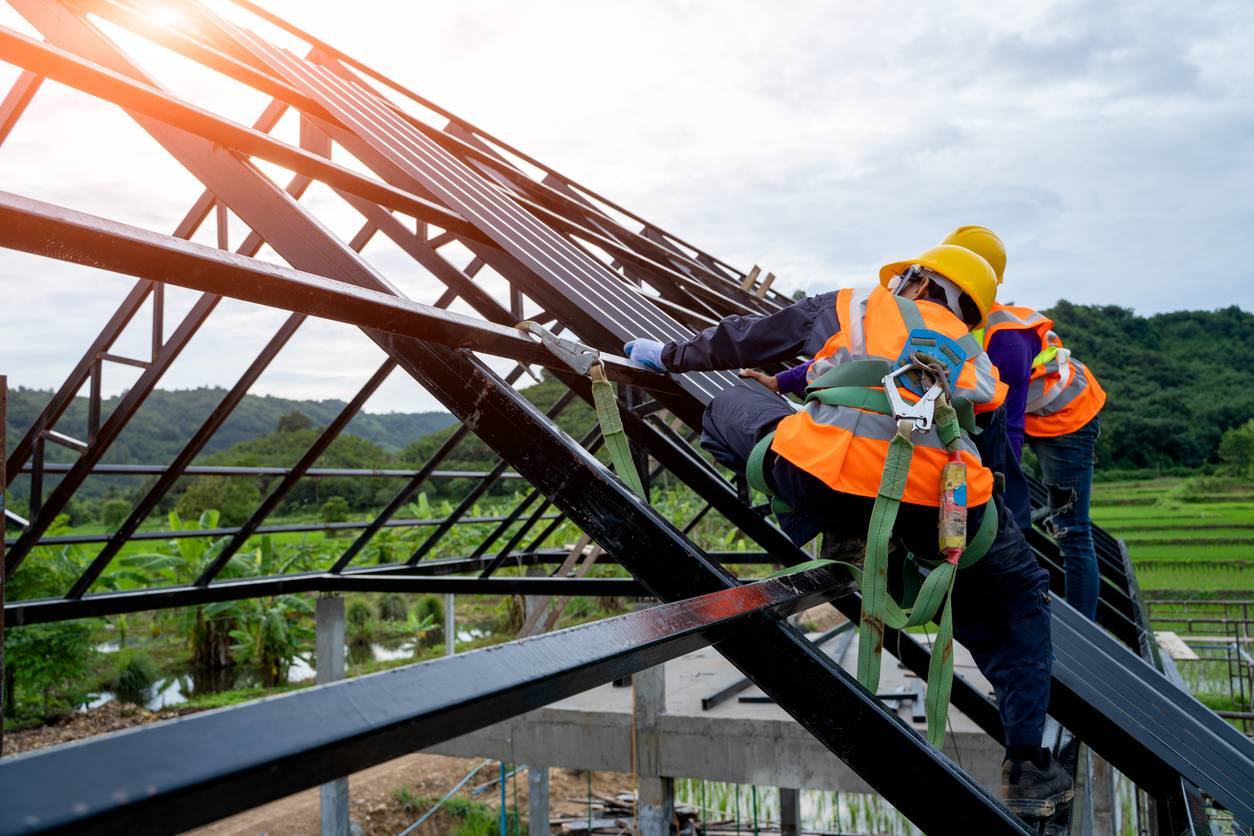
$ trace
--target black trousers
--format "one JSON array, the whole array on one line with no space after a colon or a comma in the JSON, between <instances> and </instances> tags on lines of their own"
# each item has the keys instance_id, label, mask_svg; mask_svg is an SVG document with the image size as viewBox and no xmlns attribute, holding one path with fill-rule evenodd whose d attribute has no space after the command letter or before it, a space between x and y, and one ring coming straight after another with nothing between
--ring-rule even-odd
<instances>
[{"instance_id":1,"label":"black trousers","mask_svg":"<svg viewBox=\"0 0 1254 836\"><path fill-rule=\"evenodd\" d=\"M1049 698L1052 660L1048 575L1038 564L1013 518L994 497L1000 509L997 536L983 559L960 573L955 586L953 608L956 638L971 652L979 668L994 687L1008 746L1040 746ZM835 492L824 483L777 456L768 457L765 476L778 496L793 507L794 513L781 515L781 528L800 546L824 531L838 539L865 538L874 500ZM753 446L793 410L782 398L760 388L744 386L725 390L713 399L704 415L701 444L722 464L742 474ZM893 532L905 548L917 555L937 554L937 509L902 503ZM969 511L970 530L974 532L984 511L982 506Z\"/></svg>"}]
</instances>

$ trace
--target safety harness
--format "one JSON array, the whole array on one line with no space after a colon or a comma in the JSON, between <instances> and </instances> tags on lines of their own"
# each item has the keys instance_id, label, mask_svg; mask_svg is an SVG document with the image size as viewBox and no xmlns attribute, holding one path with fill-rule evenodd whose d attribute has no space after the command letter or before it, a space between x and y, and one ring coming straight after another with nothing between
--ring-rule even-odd
<instances>
[{"instance_id":1,"label":"safety harness","mask_svg":"<svg viewBox=\"0 0 1254 836\"><path fill-rule=\"evenodd\" d=\"M950 393L949 380L955 378L966 356L956 342L932 330L913 329L896 364L877 359L855 360L832 367L807 387L806 401L849 407L895 417L898 431L890 442L868 527L864 567L824 558L781 570L776 577L825 565L839 565L850 571L862 592L857 673L858 682L872 694L878 690L885 629L903 630L937 620L938 631L929 666L926 705L928 740L939 748L943 741L952 684L953 656L952 592L958 570L972 565L984 556L997 531L996 504L989 502L977 533L968 544L966 533L966 466L957 455L963 430L976 433L971 403ZM940 562L910 554L904 565L902 602L895 601L889 591L889 546L914 454L913 432L930 430L934 424L950 459L941 472L939 518ZM765 467L774 432L757 442L747 464L749 485L772 497L772 508L777 514L791 510L775 496L765 477ZM916 402L908 404L897 389L900 384L921 396Z\"/></svg>"},{"instance_id":2,"label":"safety harness","mask_svg":"<svg viewBox=\"0 0 1254 836\"><path fill-rule=\"evenodd\" d=\"M966 533L966 466L957 455L962 432L977 433L971 403L950 393L949 378L956 378L967 354L955 341L933 330L913 329L895 366L883 360L857 360L832 367L808 386L806 399L834 406L845 406L896 417L898 430L890 444L868 528L864 567L828 559L804 562L768 576L779 577L827 565L839 565L850 571L862 591L857 679L872 694L878 690L885 629L901 630L932 622L940 611L939 627L929 666L926 706L928 740L939 749L943 741L952 684L952 595L957 571L978 562L992 542L997 529L997 508L989 501L980 528L968 544ZM950 458L941 476L940 539L942 561L931 561L910 554L903 575L904 599L899 603L888 593L889 546L914 454L913 432L930 430L934 424ZM639 496L645 495L621 420L614 391L597 351L572 340L559 338L538 324L527 320L516 327L539 338L542 344L574 371L590 379L597 420L616 473ZM772 498L772 509L778 514L792 510L774 495L763 474L774 432L756 444L746 465L749 484ZM908 404L898 390L900 384L921 397Z\"/></svg>"}]
</instances>

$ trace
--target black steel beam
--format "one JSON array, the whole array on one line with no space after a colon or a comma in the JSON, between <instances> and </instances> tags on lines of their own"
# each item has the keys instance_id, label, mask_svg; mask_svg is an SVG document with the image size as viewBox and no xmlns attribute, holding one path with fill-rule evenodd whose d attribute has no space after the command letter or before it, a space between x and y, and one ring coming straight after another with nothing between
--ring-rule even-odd
<instances>
[{"instance_id":1,"label":"black steel beam","mask_svg":"<svg viewBox=\"0 0 1254 836\"><path fill-rule=\"evenodd\" d=\"M221 297L206 293L197 300L163 347L160 355L127 391L101 428L93 444L83 452L72 468L51 493L6 557L8 571L13 572L63 509L87 476L91 468L97 463L174 361L217 305Z\"/></svg>"},{"instance_id":2,"label":"black steel beam","mask_svg":"<svg viewBox=\"0 0 1254 836\"><path fill-rule=\"evenodd\" d=\"M610 553L656 597L668 601L736 586L736 581L571 439L547 422L535 408L469 353L435 345L411 345L408 352L417 362L412 370L416 378L578 525ZM718 650L907 817L925 830L939 831L958 819L976 832L1026 832L1021 824L983 789L862 688L849 675L789 625L757 623L751 638L720 643ZM901 764L911 764L912 781L901 782Z\"/></svg>"},{"instance_id":3,"label":"black steel beam","mask_svg":"<svg viewBox=\"0 0 1254 836\"><path fill-rule=\"evenodd\" d=\"M674 658L716 641L753 642L751 632L825 599L831 584L823 569L802 575L733 588L517 642L312 688L219 711L204 713L0 760L0 832L180 832L508 718Z\"/></svg>"},{"instance_id":4,"label":"black steel beam","mask_svg":"<svg viewBox=\"0 0 1254 836\"><path fill-rule=\"evenodd\" d=\"M185 476L229 476L233 477L284 476L291 472L291 467L275 466L236 466L190 465L181 472ZM421 471L412 469L325 468L311 467L304 473L305 478L411 478ZM95 465L88 474L93 477L163 475L171 469L171 465L153 464L105 464ZM447 479L481 479L486 477L490 471L468 470L433 470L426 477L432 480ZM65 474L72 467L69 463L45 463L44 470L47 475ZM511 470L499 475L500 479L520 479L519 475ZM26 465L21 472L30 473L30 466Z\"/></svg>"},{"instance_id":5,"label":"black steel beam","mask_svg":"<svg viewBox=\"0 0 1254 836\"><path fill-rule=\"evenodd\" d=\"M8 62L124 108L132 113L189 131L248 157L259 158L360 196L386 207L429 222L473 240L482 240L484 236L476 227L445 207L359 174L319 156L279 141L265 134L192 105L167 93L47 43L37 41L7 27L0 26L0 52ZM26 14L29 6L18 10Z\"/></svg>"},{"instance_id":6,"label":"black steel beam","mask_svg":"<svg viewBox=\"0 0 1254 836\"><path fill-rule=\"evenodd\" d=\"M101 268L112 272L159 279L179 286L400 335L422 334L426 340L461 346L552 369L565 368L542 344L512 328L407 300L379 290L367 289L168 236L0 191L0 246ZM655 392L678 392L671 379L643 369L619 357L604 357L610 378Z\"/></svg>"},{"instance_id":7,"label":"black steel beam","mask_svg":"<svg viewBox=\"0 0 1254 836\"><path fill-rule=\"evenodd\" d=\"M389 571L332 574L328 573L307 573L222 581L207 586L191 585L93 594L78 598L53 598L10 602L5 604L5 618L10 629L23 625L182 607L284 594L331 592L390 592L477 595L621 596L639 597L648 595L639 583L629 578L494 577L489 579L445 574L411 575L389 567Z\"/></svg>"},{"instance_id":8,"label":"black steel beam","mask_svg":"<svg viewBox=\"0 0 1254 836\"><path fill-rule=\"evenodd\" d=\"M94 582L140 527L161 500L180 477L187 474L188 466L222 425L256 380L304 321L304 315L292 314L283 324L237 381L184 446L169 467L165 468L132 509L128 516L108 540L103 548L75 581L68 593L68 597L80 597L88 592ZM97 464L87 475L93 475L102 468Z\"/></svg>"},{"instance_id":9,"label":"black steel beam","mask_svg":"<svg viewBox=\"0 0 1254 836\"><path fill-rule=\"evenodd\" d=\"M595 201L606 208L641 224L646 237L665 243L672 248L684 248L694 253L697 261L736 280L743 278L744 273L677 236L653 224L626 208L567 177L539 160L485 131L403 85L277 16L247 0L232 0L238 5L249 10L263 19L304 41L324 56L330 56L364 76L379 82L425 108L449 120L458 130L449 132L485 149L494 146L544 172L546 182L558 185L563 192L584 202ZM788 297L772 289L769 294L776 303L788 304ZM412 121L400 108L393 107L396 111ZM317 59L326 65L330 61L321 56ZM602 213L608 220L610 215Z\"/></svg>"},{"instance_id":10,"label":"black steel beam","mask_svg":"<svg viewBox=\"0 0 1254 836\"><path fill-rule=\"evenodd\" d=\"M289 523L258 527L253 533L259 535L265 534L328 531L353 531L372 527L375 521L346 521L333 523L319 522ZM141 531L133 533L128 539L134 541L173 540L192 538L233 536L241 531L241 527L218 527L220 528ZM42 538L36 546L73 545L108 542L111 534L58 535ZM444 518L430 519L395 519L382 522L378 527L401 528L438 526L444 523ZM497 523L505 519L502 515L467 517L459 522L463 525ZM556 519L558 515L550 514L544 519ZM17 540L13 538L5 541L10 545Z\"/></svg>"},{"instance_id":11,"label":"black steel beam","mask_svg":"<svg viewBox=\"0 0 1254 836\"><path fill-rule=\"evenodd\" d=\"M318 460L396 367L395 362L389 358L375 372L355 395L320 433L308 449L291 469L269 493L254 512L206 567L196 581L196 585L208 585L226 566L230 560L256 531L301 479L305 471Z\"/></svg>"},{"instance_id":12,"label":"black steel beam","mask_svg":"<svg viewBox=\"0 0 1254 836\"><path fill-rule=\"evenodd\" d=\"M42 81L42 77L30 71L23 71L19 76L8 93L0 104L0 145L2 145L25 110L38 89Z\"/></svg>"},{"instance_id":13,"label":"black steel beam","mask_svg":"<svg viewBox=\"0 0 1254 836\"><path fill-rule=\"evenodd\" d=\"M744 502L730 483L723 478L681 438L668 428L661 427L629 410L622 410L621 415L625 431L669 471L694 490L781 565L794 565L808 561L811 557L793 544L782 532ZM954 675L951 695L952 703L997 741L1003 742L1003 727L995 703L959 675ZM884 646L918 676L927 680L931 653L909 633L887 630ZM833 600L832 604L853 622L859 621L861 612L860 596L851 593ZM559 377L587 399L591 398L590 386L584 380L562 372ZM704 510L689 525L694 525L705 514ZM541 540L530 546L535 549Z\"/></svg>"}]
</instances>

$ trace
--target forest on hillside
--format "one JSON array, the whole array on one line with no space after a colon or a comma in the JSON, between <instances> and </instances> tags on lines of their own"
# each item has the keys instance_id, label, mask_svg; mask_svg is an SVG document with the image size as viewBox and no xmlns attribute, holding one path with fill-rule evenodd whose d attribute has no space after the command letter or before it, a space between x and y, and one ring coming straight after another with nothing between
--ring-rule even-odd
<instances>
[{"instance_id":1,"label":"forest on hillside","mask_svg":"<svg viewBox=\"0 0 1254 836\"><path fill-rule=\"evenodd\" d=\"M1140 469L1192 468L1217 463L1220 440L1225 432L1254 418L1254 315L1235 306L1213 311L1181 311L1143 317L1124 307L1077 305L1063 300L1044 313L1054 319L1057 333L1080 360L1092 369L1109 397L1102 414L1097 468Z\"/></svg>"},{"instance_id":2,"label":"forest on hillside","mask_svg":"<svg viewBox=\"0 0 1254 836\"><path fill-rule=\"evenodd\" d=\"M1254 414L1254 377L1243 358L1254 357L1254 315L1233 307L1211 312L1179 312L1142 317L1125 308L1074 305L1063 300L1048 311L1065 343L1093 370L1108 394L1098 449L1098 470L1165 470L1217 466L1223 433L1249 421ZM197 461L203 465L282 466L296 462L342 405L336 401L305 401L249 396ZM427 461L456 429L449 413L360 414L317 464L322 467L415 469ZM104 460L108 462L167 462L224 394L220 388L156 392ZM274 479L199 477L182 480L162 505L161 513L176 509L190 519L209 507L222 511L224 524L241 522L273 484ZM404 482L397 479L306 479L291 492L279 509L280 514L316 513L329 497L342 497L353 512L376 508L388 501ZM73 524L105 517L105 505L112 503L115 511L134 502L148 480L116 478L91 480L70 509ZM9 441L12 445L51 394L20 388L10 395ZM441 470L490 470L497 456L472 435L442 462ZM575 399L557 419L560 426L577 439L593 428L594 416L587 404ZM565 388L546 375L543 382L522 390L541 409L550 408ZM467 479L441 479L423 487L433 499L463 496L474 483ZM79 399L60 428L81 436L86 405ZM521 489L517 480L501 480L488 494L499 495ZM23 494L20 480L13 496L14 508L21 508Z\"/></svg>"}]
</instances>

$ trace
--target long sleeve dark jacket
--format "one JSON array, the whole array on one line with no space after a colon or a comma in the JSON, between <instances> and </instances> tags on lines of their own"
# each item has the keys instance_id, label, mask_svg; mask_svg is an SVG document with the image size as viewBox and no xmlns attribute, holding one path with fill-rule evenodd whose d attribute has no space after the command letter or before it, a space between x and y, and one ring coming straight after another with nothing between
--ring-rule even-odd
<instances>
[{"instance_id":1,"label":"long sleeve dark jacket","mask_svg":"<svg viewBox=\"0 0 1254 836\"><path fill-rule=\"evenodd\" d=\"M670 341L662 349L662 362L668 370L677 372L723 370L757 366L790 360L801 354L813 356L839 328L835 310L835 291L804 299L778 312L764 316L729 316L719 323L684 341Z\"/></svg>"}]
</instances>

